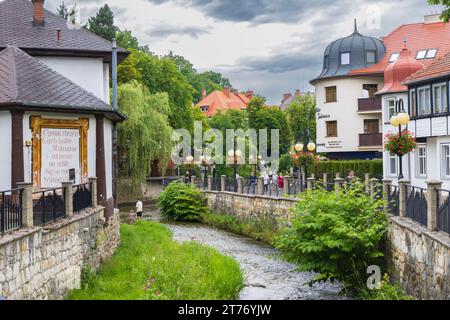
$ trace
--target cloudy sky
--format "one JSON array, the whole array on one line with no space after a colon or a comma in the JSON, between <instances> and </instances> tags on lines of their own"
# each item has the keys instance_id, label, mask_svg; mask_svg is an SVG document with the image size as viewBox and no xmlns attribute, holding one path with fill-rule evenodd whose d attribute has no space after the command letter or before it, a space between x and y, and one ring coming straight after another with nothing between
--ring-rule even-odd
<instances>
[{"instance_id":1,"label":"cloudy sky","mask_svg":"<svg viewBox=\"0 0 450 320\"><path fill-rule=\"evenodd\" d=\"M337 38L349 35L353 30L353 19L357 19L360 32L372 36L382 37L401 24L419 22L423 21L423 15L439 11L441 7L429 6L425 0L247 0L65 0L66 5L70 5L76 2L83 22L90 16L95 14L104 3L108 3L115 13L117 25L122 29L131 30L138 39L141 45L148 44L152 51L162 56L171 50L189 59L199 71L214 70L222 73L231 80L233 86L241 90L251 89L265 96L271 104L278 104L283 93L300 89L304 91L313 90L308 81L320 73L322 66L322 54L327 44ZM46 7L54 12L62 0L46 0Z\"/></svg>"}]
</instances>

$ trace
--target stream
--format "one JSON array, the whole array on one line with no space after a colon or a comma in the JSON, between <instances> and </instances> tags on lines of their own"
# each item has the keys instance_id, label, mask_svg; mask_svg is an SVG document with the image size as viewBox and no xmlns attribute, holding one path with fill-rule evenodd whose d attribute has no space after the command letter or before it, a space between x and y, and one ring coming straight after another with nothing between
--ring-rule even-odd
<instances>
[{"instance_id":1,"label":"stream","mask_svg":"<svg viewBox=\"0 0 450 320\"><path fill-rule=\"evenodd\" d=\"M214 248L224 254L234 258L240 265L245 277L245 286L239 296L239 300L334 300L347 298L339 294L340 286L332 283L318 284L311 287L306 283L313 278L314 273L304 272L297 272L295 266L282 260L279 256L277 250L265 244L246 237L236 235L201 224L165 224L172 230L174 241L194 241ZM146 220L160 222L160 217L158 210L155 206L146 206L144 216ZM125 212L126 208L120 208Z\"/></svg>"}]
</instances>

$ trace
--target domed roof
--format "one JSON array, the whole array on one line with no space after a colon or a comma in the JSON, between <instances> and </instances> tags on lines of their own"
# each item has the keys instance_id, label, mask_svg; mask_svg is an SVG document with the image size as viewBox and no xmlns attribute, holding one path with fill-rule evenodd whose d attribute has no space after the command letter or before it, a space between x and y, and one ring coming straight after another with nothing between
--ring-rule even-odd
<instances>
[{"instance_id":1,"label":"domed roof","mask_svg":"<svg viewBox=\"0 0 450 320\"><path fill-rule=\"evenodd\" d=\"M378 63L385 55L386 49L382 41L376 38L365 36L359 33L355 19L354 31L350 36L336 40L327 46L324 55L324 60L323 69L320 75L310 82L314 82L321 79L347 75L350 71L367 67Z\"/></svg>"},{"instance_id":2,"label":"domed roof","mask_svg":"<svg viewBox=\"0 0 450 320\"><path fill-rule=\"evenodd\" d=\"M411 53L407 47L406 41L404 47L401 52L400 58L396 61L387 66L384 73L384 87L380 91L376 93L377 95L396 92L404 92L408 90L406 86L402 84L404 80L414 73L424 68L424 65L411 56Z\"/></svg>"}]
</instances>

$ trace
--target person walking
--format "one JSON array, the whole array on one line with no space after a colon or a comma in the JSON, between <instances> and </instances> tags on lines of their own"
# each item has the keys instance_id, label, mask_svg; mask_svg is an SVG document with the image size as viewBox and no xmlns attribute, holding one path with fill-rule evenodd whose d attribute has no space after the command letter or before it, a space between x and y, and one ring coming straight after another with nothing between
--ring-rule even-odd
<instances>
[{"instance_id":1,"label":"person walking","mask_svg":"<svg viewBox=\"0 0 450 320\"><path fill-rule=\"evenodd\" d=\"M352 183L356 181L356 177L354 171L349 171L348 175L346 179L346 183L349 188L351 184Z\"/></svg>"},{"instance_id":2,"label":"person walking","mask_svg":"<svg viewBox=\"0 0 450 320\"><path fill-rule=\"evenodd\" d=\"M251 189L254 195L256 192L257 177L255 173L256 172L252 172L249 183L248 192L250 195Z\"/></svg>"},{"instance_id":3,"label":"person walking","mask_svg":"<svg viewBox=\"0 0 450 320\"><path fill-rule=\"evenodd\" d=\"M136 204L136 209L138 220L142 219L143 215L143 202L139 199Z\"/></svg>"},{"instance_id":4,"label":"person walking","mask_svg":"<svg viewBox=\"0 0 450 320\"><path fill-rule=\"evenodd\" d=\"M284 180L283 175L279 175L278 178L278 188L282 190L284 190Z\"/></svg>"},{"instance_id":5,"label":"person walking","mask_svg":"<svg viewBox=\"0 0 450 320\"><path fill-rule=\"evenodd\" d=\"M264 172L263 175L264 189L264 193L267 194L269 190L269 178L268 174Z\"/></svg>"}]
</instances>

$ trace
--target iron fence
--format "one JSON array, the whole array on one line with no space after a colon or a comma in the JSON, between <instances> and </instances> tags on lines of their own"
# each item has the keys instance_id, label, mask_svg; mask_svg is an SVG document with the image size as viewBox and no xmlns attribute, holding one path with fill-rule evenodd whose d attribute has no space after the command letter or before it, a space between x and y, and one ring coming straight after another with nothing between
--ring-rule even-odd
<instances>
[{"instance_id":1,"label":"iron fence","mask_svg":"<svg viewBox=\"0 0 450 320\"><path fill-rule=\"evenodd\" d=\"M297 179L290 179L284 183L288 183L288 195L296 195L305 191L306 190L306 186L304 181L300 181Z\"/></svg>"},{"instance_id":2,"label":"iron fence","mask_svg":"<svg viewBox=\"0 0 450 320\"><path fill-rule=\"evenodd\" d=\"M73 186L73 211L75 215L85 209L90 208L92 205L92 201L91 184L89 183L86 183L82 184Z\"/></svg>"},{"instance_id":3,"label":"iron fence","mask_svg":"<svg viewBox=\"0 0 450 320\"><path fill-rule=\"evenodd\" d=\"M444 190L439 190L437 193L437 226L438 230L443 231L449 234L450 234L450 191Z\"/></svg>"},{"instance_id":4,"label":"iron fence","mask_svg":"<svg viewBox=\"0 0 450 320\"><path fill-rule=\"evenodd\" d=\"M426 189L410 186L407 195L407 217L415 221L424 226L427 226L427 209L428 205L426 195Z\"/></svg>"},{"instance_id":5,"label":"iron fence","mask_svg":"<svg viewBox=\"0 0 450 320\"><path fill-rule=\"evenodd\" d=\"M1 191L0 194L0 233L2 234L8 231L11 231L22 227L22 207L21 203L22 197L22 189L13 189L15 190Z\"/></svg>"},{"instance_id":6,"label":"iron fence","mask_svg":"<svg viewBox=\"0 0 450 320\"><path fill-rule=\"evenodd\" d=\"M397 216L399 216L399 188L398 186L390 185L390 187L388 191L387 189L388 195L387 193L388 205L388 210L390 214Z\"/></svg>"},{"instance_id":7,"label":"iron fence","mask_svg":"<svg viewBox=\"0 0 450 320\"><path fill-rule=\"evenodd\" d=\"M65 202L64 189L60 188L44 190L33 193L33 220L35 226L41 226L57 220L61 219L65 217Z\"/></svg>"}]
</instances>

